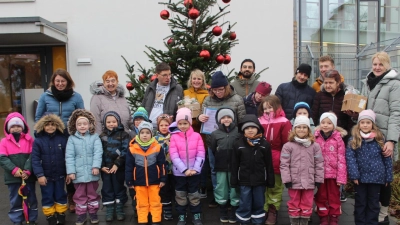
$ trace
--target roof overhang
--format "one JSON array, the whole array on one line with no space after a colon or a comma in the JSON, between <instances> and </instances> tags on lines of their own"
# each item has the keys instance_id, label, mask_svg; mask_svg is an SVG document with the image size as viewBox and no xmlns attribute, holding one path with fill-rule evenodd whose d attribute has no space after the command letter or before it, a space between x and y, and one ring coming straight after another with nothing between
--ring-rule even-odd
<instances>
[{"instance_id":1,"label":"roof overhang","mask_svg":"<svg viewBox=\"0 0 400 225\"><path fill-rule=\"evenodd\" d=\"M17 46L28 46L51 45L64 45L67 41L67 29L55 24L40 17L8 17L6 18L0 18L0 47Z\"/></svg>"}]
</instances>

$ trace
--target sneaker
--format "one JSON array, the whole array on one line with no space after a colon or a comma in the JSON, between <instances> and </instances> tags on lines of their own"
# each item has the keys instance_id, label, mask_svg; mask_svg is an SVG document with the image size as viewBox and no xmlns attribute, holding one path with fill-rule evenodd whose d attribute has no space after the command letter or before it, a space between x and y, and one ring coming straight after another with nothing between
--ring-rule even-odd
<instances>
[{"instance_id":1,"label":"sneaker","mask_svg":"<svg viewBox=\"0 0 400 225\"><path fill-rule=\"evenodd\" d=\"M177 225L186 225L186 215L179 215L178 217L178 221Z\"/></svg>"},{"instance_id":2,"label":"sneaker","mask_svg":"<svg viewBox=\"0 0 400 225\"><path fill-rule=\"evenodd\" d=\"M192 221L193 225L203 225L201 219L201 215L200 213L196 213L194 214L193 215L193 219Z\"/></svg>"},{"instance_id":3,"label":"sneaker","mask_svg":"<svg viewBox=\"0 0 400 225\"><path fill-rule=\"evenodd\" d=\"M207 191L206 187L202 187L201 189L200 187L200 198L207 198Z\"/></svg>"},{"instance_id":4,"label":"sneaker","mask_svg":"<svg viewBox=\"0 0 400 225\"><path fill-rule=\"evenodd\" d=\"M219 205L215 200L215 198L214 198L209 202L209 206L208 204L209 208L215 208L219 206Z\"/></svg>"},{"instance_id":5,"label":"sneaker","mask_svg":"<svg viewBox=\"0 0 400 225\"><path fill-rule=\"evenodd\" d=\"M94 214L89 214L90 218L90 222L93 224L95 224L99 223L99 221L98 217L96 213L92 213Z\"/></svg>"},{"instance_id":6,"label":"sneaker","mask_svg":"<svg viewBox=\"0 0 400 225\"><path fill-rule=\"evenodd\" d=\"M86 214L81 214L77 216L77 219L75 224L78 225L83 225L86 221L87 217Z\"/></svg>"},{"instance_id":7,"label":"sneaker","mask_svg":"<svg viewBox=\"0 0 400 225\"><path fill-rule=\"evenodd\" d=\"M347 200L347 198L344 192L341 192L340 199L341 202L346 202Z\"/></svg>"}]
</instances>

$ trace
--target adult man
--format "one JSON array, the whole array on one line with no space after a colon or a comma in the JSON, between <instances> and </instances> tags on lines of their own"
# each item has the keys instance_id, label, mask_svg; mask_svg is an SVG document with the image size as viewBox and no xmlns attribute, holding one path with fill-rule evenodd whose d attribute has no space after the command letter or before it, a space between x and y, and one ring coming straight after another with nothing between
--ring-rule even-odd
<instances>
[{"instance_id":1,"label":"adult man","mask_svg":"<svg viewBox=\"0 0 400 225\"><path fill-rule=\"evenodd\" d=\"M320 75L313 84L312 87L316 92L320 92L321 88L322 83L323 85L323 80L325 76L325 73L330 70L334 70L335 68L335 66L334 61L332 57L328 55L326 55L319 58L319 65ZM343 75L339 75L341 76L341 82L344 83L344 79Z\"/></svg>"},{"instance_id":2,"label":"adult man","mask_svg":"<svg viewBox=\"0 0 400 225\"><path fill-rule=\"evenodd\" d=\"M308 86L307 82L310 76L312 69L310 65L306 64L301 64L297 69L294 77L291 82L283 83L279 85L275 94L281 101L281 104L284 111L287 119L291 120L292 118L295 104L299 102L305 102L312 107L314 97L316 93L315 90Z\"/></svg>"},{"instance_id":3,"label":"adult man","mask_svg":"<svg viewBox=\"0 0 400 225\"><path fill-rule=\"evenodd\" d=\"M233 86L236 93L242 97L246 97L249 93L253 93L259 83L259 81L257 81L253 75L255 71L255 63L250 59L245 59L241 64L241 66L239 74L235 77L233 83L232 81L231 86Z\"/></svg>"},{"instance_id":4,"label":"adult man","mask_svg":"<svg viewBox=\"0 0 400 225\"><path fill-rule=\"evenodd\" d=\"M156 119L160 114L167 114L171 115L176 116L177 106L177 102L183 98L183 91L182 87L178 84L176 80L172 78L171 74L171 70L169 65L165 63L160 63L155 67L157 78L149 84L146 90L142 104L142 105L150 115L149 119L151 120L154 128L157 128Z\"/></svg>"}]
</instances>

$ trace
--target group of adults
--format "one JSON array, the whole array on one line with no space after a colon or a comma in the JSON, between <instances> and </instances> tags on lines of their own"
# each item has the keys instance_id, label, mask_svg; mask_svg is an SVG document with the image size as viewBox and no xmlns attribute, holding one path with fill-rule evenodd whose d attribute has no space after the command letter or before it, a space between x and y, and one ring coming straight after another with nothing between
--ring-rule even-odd
<instances>
[{"instance_id":1,"label":"group of adults","mask_svg":"<svg viewBox=\"0 0 400 225\"><path fill-rule=\"evenodd\" d=\"M247 114L257 114L257 110L263 98L271 93L272 89L270 83L258 81L255 76L255 62L250 59L245 59L240 66L240 72L236 75L231 84L221 71L215 72L211 78L211 86L209 90L206 89L206 79L204 73L196 68L191 73L187 85L188 89L184 90L172 76L170 66L166 63L161 63L155 67L157 77L147 86L142 105L147 111L155 129L157 118L160 114L168 114L175 117L178 107L177 102L188 96L197 100L203 109L207 107L215 108L228 107L233 108L238 123ZM311 87L308 83L312 68L307 64L302 64L297 68L291 81L279 85L275 93L280 100L283 109L288 119L292 119L294 106L299 102L306 102L311 108L311 115L317 126L323 112L332 111L338 116L338 125L349 131L359 115L349 111L341 111L346 86L344 77L335 68L334 60L329 56L322 56L319 60L319 67L320 75ZM386 143L382 153L388 157L393 155L394 147L398 140L400 132L400 82L400 76L395 70L391 69L389 56L384 52L377 52L372 59L372 69L363 82L362 94L368 98L367 108L373 110L376 114L376 123L386 137ZM102 77L102 82L94 82L91 86L92 98L90 104L90 110L94 115L97 123L96 132L100 134L103 126L101 118L109 111L116 111L120 116L126 132L133 128L132 113L125 97L124 87L119 82L117 72L109 70ZM69 73L63 69L57 69L51 77L50 88L41 95L35 117L35 121L39 120L45 113L53 113L60 116L66 125L69 117L75 109L85 108L81 95L73 90L74 83ZM390 185L382 187L381 193L382 215L387 215L387 209L391 193ZM193 127L195 131L199 132L202 123L207 122L209 118L206 114L200 114L197 118L193 118ZM74 210L74 203L72 202L73 186L67 188L69 195L70 210ZM211 165L212 183L215 188L216 182L215 174ZM209 161L212 166L214 158L209 148ZM206 176L203 176L201 184L204 188L206 184ZM207 174L207 165L202 173ZM213 201L209 206L218 206ZM208 138L204 138L206 145Z\"/></svg>"}]
</instances>

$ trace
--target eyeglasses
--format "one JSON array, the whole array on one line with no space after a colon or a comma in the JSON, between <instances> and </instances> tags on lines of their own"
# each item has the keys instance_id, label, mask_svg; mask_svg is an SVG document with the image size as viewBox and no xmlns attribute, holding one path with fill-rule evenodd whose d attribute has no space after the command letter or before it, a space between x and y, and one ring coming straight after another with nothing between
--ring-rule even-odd
<instances>
[{"instance_id":1,"label":"eyeglasses","mask_svg":"<svg viewBox=\"0 0 400 225\"><path fill-rule=\"evenodd\" d=\"M211 90L215 93L221 93L225 91L225 87L221 88L219 88L217 89L214 88Z\"/></svg>"}]
</instances>

